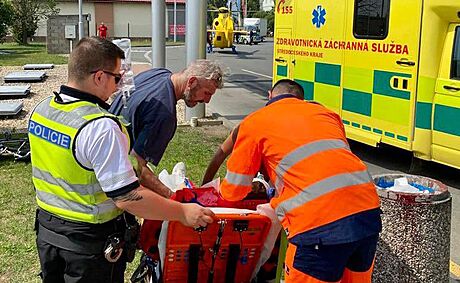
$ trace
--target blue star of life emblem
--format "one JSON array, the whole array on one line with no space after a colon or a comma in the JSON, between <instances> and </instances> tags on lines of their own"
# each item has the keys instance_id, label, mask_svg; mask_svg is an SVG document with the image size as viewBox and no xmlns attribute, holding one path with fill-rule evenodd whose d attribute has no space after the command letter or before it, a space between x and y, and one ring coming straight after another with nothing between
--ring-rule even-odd
<instances>
[{"instance_id":1,"label":"blue star of life emblem","mask_svg":"<svg viewBox=\"0 0 460 283\"><path fill-rule=\"evenodd\" d=\"M317 8L314 9L312 13L313 17L312 21L313 25L314 25L318 28L325 24L326 18L325 20L326 11L327 10L323 9L321 5L318 5Z\"/></svg>"}]
</instances>

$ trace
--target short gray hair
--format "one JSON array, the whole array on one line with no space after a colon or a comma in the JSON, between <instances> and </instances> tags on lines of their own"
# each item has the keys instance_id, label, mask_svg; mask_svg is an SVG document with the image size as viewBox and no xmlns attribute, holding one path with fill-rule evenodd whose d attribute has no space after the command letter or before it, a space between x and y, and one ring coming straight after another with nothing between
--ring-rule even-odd
<instances>
[{"instance_id":1,"label":"short gray hair","mask_svg":"<svg viewBox=\"0 0 460 283\"><path fill-rule=\"evenodd\" d=\"M183 72L188 78L193 76L215 81L218 88L223 88L223 79L224 73L223 68L219 62L209 60L201 59L193 62L186 68Z\"/></svg>"}]
</instances>

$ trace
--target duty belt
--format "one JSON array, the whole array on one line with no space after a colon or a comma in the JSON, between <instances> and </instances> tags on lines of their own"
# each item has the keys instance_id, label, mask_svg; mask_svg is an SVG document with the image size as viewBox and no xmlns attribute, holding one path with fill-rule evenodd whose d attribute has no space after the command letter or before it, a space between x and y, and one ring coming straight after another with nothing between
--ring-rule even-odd
<instances>
[{"instance_id":1,"label":"duty belt","mask_svg":"<svg viewBox=\"0 0 460 283\"><path fill-rule=\"evenodd\" d=\"M102 254L107 241L107 237L117 231L122 231L125 225L119 227L116 225L119 220L115 219L106 223L100 224L78 223L73 221L69 221L61 218L41 209L37 209L35 229L37 233L38 238L44 240L50 244L66 250L84 254ZM90 231L95 233L91 235L101 235L96 239L87 239L70 236L65 233L72 234L78 233L81 228L88 226ZM61 233L58 229L62 227L67 227L70 228L63 233ZM70 231L75 230L75 233ZM55 229L52 227L56 227L56 232Z\"/></svg>"}]
</instances>

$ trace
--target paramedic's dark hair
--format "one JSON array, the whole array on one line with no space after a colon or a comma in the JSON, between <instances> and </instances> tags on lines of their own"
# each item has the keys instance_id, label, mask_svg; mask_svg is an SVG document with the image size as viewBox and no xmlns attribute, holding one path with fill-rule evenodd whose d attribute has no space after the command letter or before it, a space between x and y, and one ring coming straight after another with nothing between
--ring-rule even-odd
<instances>
[{"instance_id":1,"label":"paramedic's dark hair","mask_svg":"<svg viewBox=\"0 0 460 283\"><path fill-rule=\"evenodd\" d=\"M91 75L91 72L98 70L115 71L117 59L125 59L124 52L119 47L108 40L93 36L94 37L87 37L80 40L70 55L68 66L68 75L70 80L84 80Z\"/></svg>"},{"instance_id":2,"label":"paramedic's dark hair","mask_svg":"<svg viewBox=\"0 0 460 283\"><path fill-rule=\"evenodd\" d=\"M271 90L272 93L277 95L280 94L290 94L294 95L298 98L303 100L304 98L304 91L302 86L298 83L292 80L288 79L282 79L278 81L277 81Z\"/></svg>"}]
</instances>

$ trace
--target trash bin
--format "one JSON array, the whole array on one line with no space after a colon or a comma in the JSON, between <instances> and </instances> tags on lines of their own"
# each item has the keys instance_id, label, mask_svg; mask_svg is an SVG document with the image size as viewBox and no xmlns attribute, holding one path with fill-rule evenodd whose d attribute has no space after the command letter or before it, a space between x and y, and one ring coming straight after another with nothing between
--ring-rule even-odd
<instances>
[{"instance_id":1,"label":"trash bin","mask_svg":"<svg viewBox=\"0 0 460 283\"><path fill-rule=\"evenodd\" d=\"M381 202L383 227L378 244L372 282L382 283L401 282L449 282L450 239L451 223L451 196L447 189L447 186L440 182L426 177L401 174L386 174L373 176ZM388 189L394 185L394 180L405 176L409 184L421 189L418 193L401 192Z\"/></svg>"}]
</instances>

